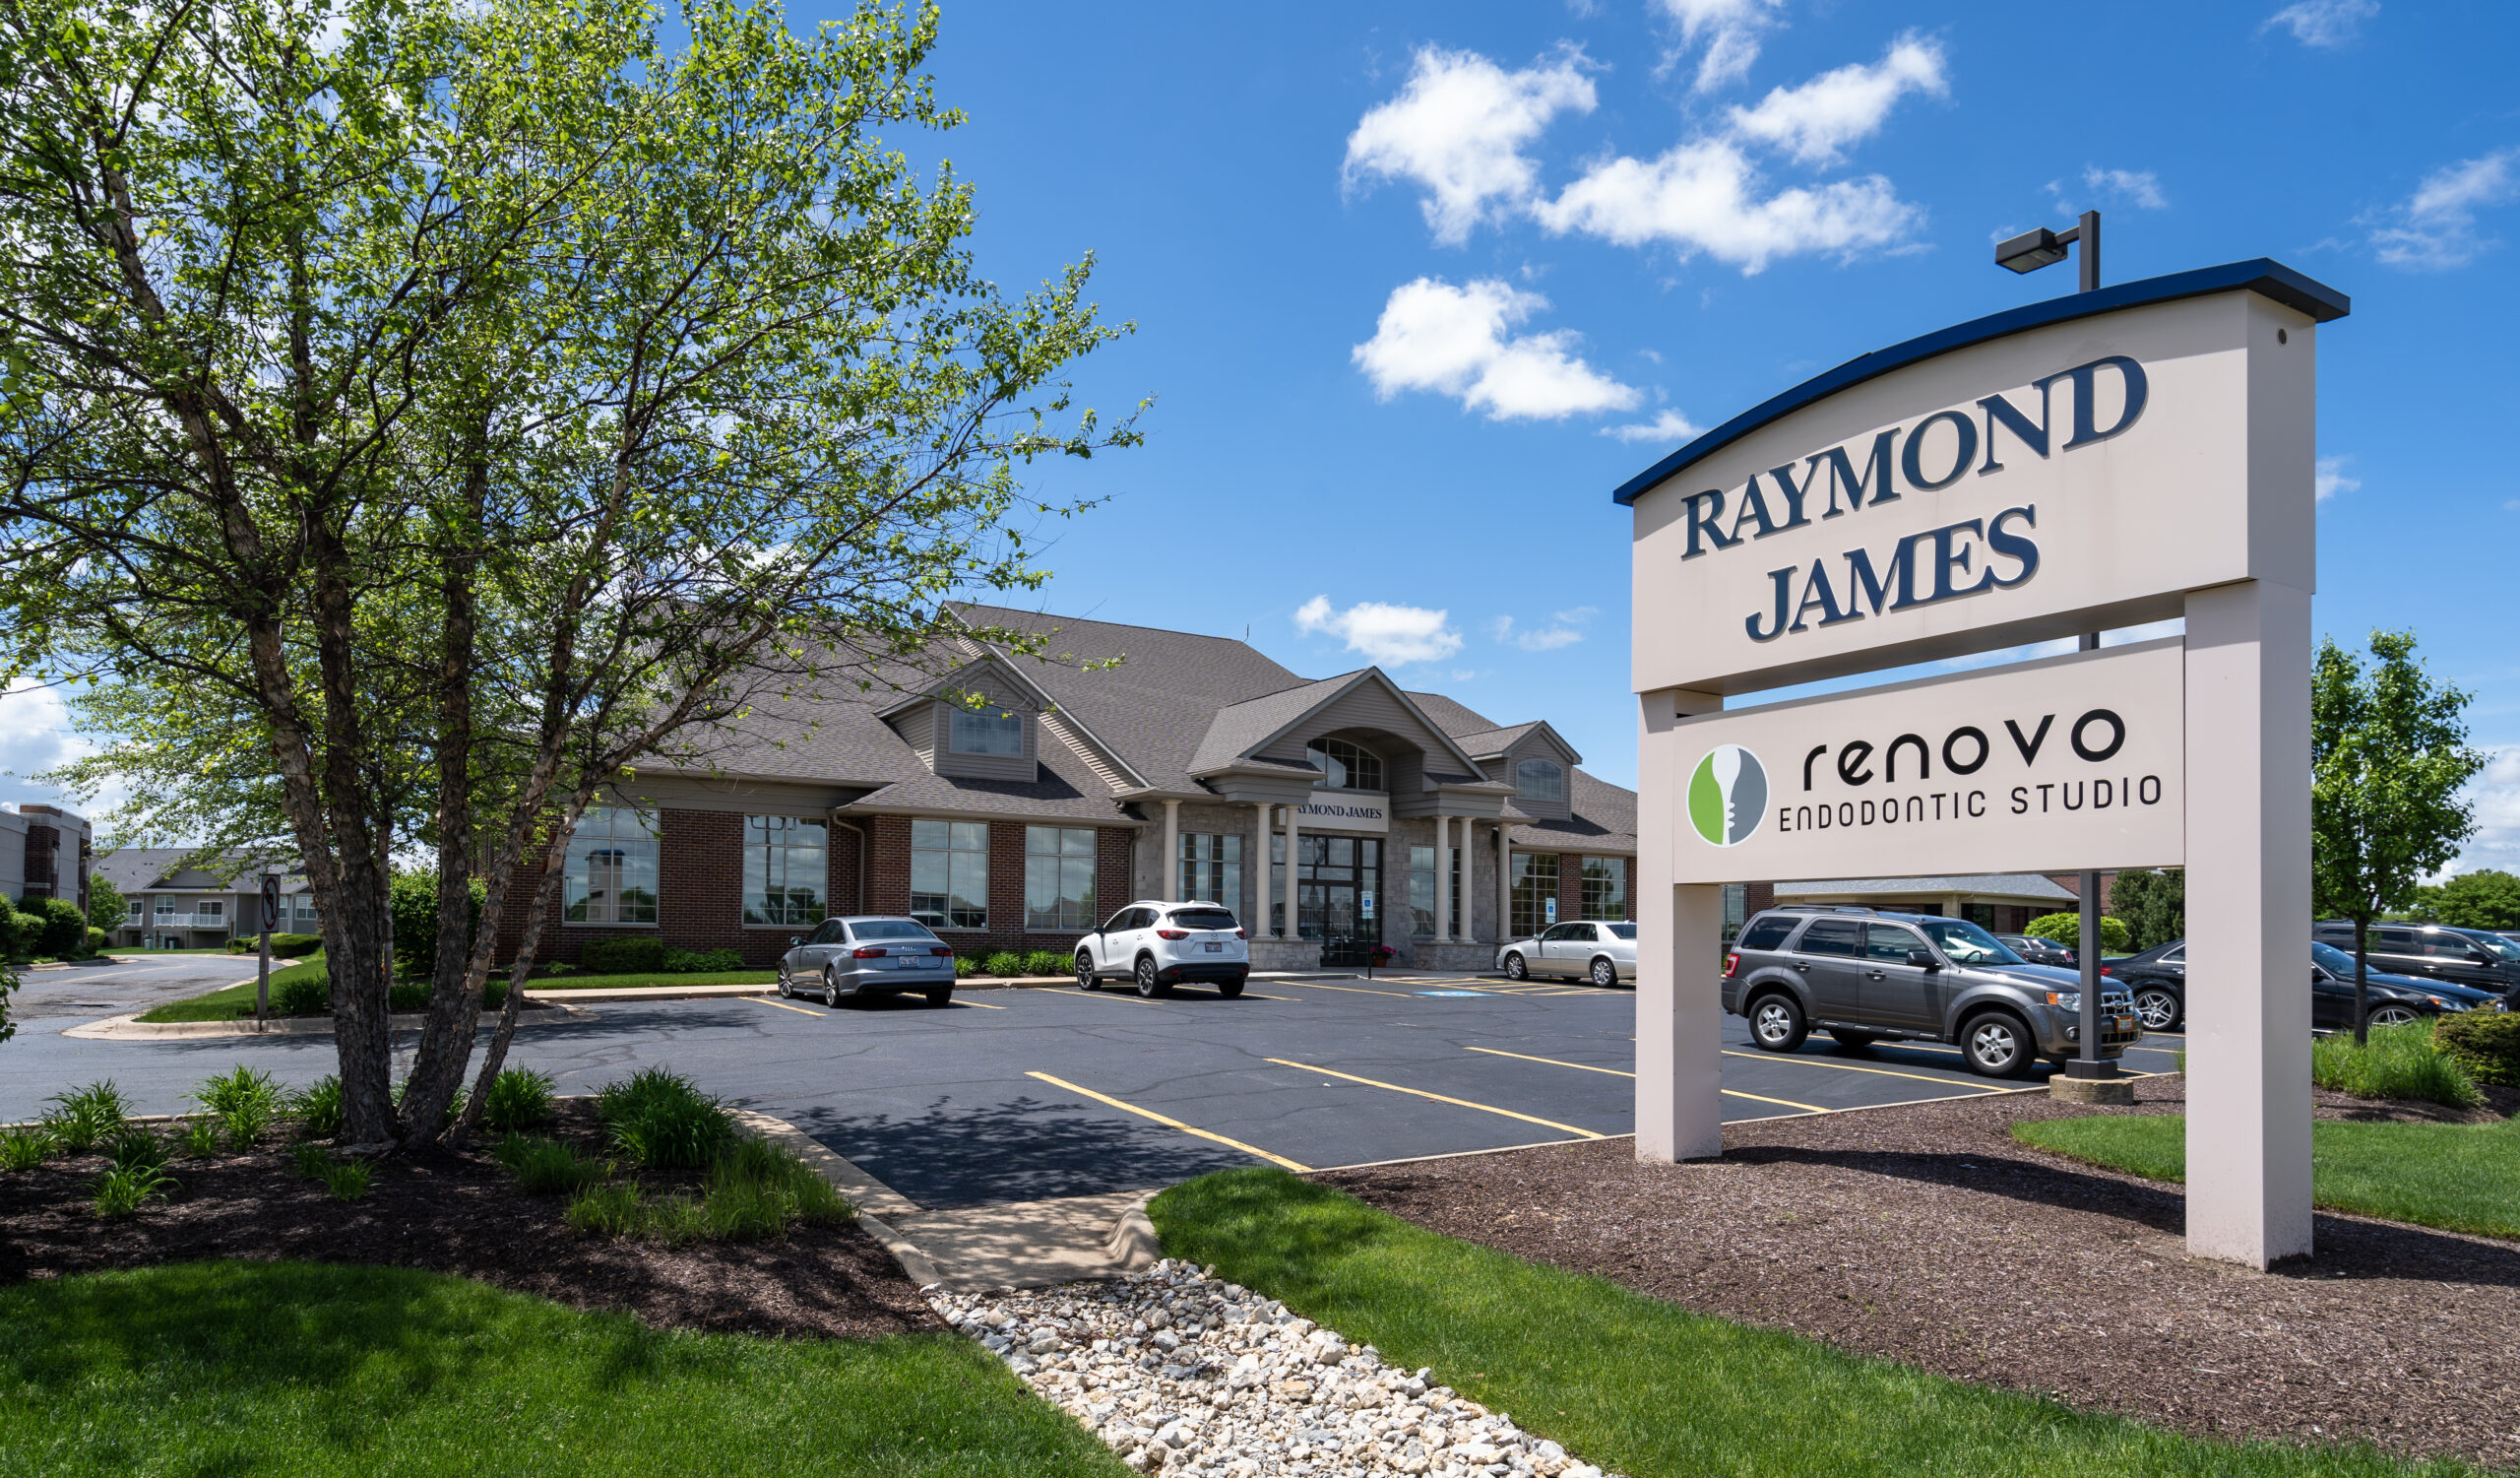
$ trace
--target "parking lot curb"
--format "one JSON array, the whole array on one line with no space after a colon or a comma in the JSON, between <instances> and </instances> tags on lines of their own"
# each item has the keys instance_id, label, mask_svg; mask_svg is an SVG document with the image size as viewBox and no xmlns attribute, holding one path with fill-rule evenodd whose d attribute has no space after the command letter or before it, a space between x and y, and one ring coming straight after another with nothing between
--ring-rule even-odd
<instances>
[{"instance_id":1,"label":"parking lot curb","mask_svg":"<svg viewBox=\"0 0 2520 1478\"><path fill-rule=\"evenodd\" d=\"M130 1041L295 1036L332 1036L335 1030L331 1016L303 1018L279 1017L259 1025L251 1020L161 1023L143 1023L136 1018L142 1013L129 1013L63 1029L61 1036L86 1040ZM426 1024L426 1013L406 1013L389 1016L389 1031L418 1031ZM557 1017L545 1020L520 1013L519 1027L560 1024L557 1018L578 1014L569 1004L549 1001Z\"/></svg>"}]
</instances>

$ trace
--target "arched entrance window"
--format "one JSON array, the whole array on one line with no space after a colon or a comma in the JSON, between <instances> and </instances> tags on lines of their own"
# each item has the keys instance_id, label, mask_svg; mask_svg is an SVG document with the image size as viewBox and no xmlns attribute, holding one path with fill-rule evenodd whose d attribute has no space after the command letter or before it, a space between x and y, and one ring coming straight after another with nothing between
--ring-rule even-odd
<instances>
[{"instance_id":1,"label":"arched entrance window","mask_svg":"<svg viewBox=\"0 0 2520 1478\"><path fill-rule=\"evenodd\" d=\"M1323 772L1323 779L1316 783L1316 788L1375 792L1386 790L1382 757L1349 740L1328 738L1307 747L1307 759Z\"/></svg>"}]
</instances>

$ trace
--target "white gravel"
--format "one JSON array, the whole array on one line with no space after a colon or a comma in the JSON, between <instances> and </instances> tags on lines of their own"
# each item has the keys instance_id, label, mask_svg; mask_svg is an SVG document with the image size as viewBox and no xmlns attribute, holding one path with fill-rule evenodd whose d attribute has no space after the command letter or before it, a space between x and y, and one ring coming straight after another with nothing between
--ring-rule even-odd
<instances>
[{"instance_id":1,"label":"white gravel","mask_svg":"<svg viewBox=\"0 0 2520 1478\"><path fill-rule=\"evenodd\" d=\"M1032 1386L1098 1435L1138 1471L1246 1478L1279 1475L1332 1478L1434 1475L1438 1478L1606 1478L1601 1470L1438 1383L1430 1371L1386 1367L1376 1352L1186 1262L1166 1258L1148 1271L1110 1282L1084 1283L1020 1294L962 1295L931 1287L926 1295L942 1317L1003 1358Z\"/></svg>"}]
</instances>

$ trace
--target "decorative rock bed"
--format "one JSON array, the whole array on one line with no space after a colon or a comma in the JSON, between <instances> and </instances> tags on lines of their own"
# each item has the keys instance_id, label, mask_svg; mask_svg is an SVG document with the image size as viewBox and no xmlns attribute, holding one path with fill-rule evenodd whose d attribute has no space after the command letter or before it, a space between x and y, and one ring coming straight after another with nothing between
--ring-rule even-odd
<instances>
[{"instance_id":1,"label":"decorative rock bed","mask_svg":"<svg viewBox=\"0 0 2520 1478\"><path fill-rule=\"evenodd\" d=\"M1602 1471L1444 1386L1430 1384L1431 1371L1386 1367L1373 1347L1355 1345L1249 1290L1225 1282L1186 1262L1166 1258L1148 1271L1111 1282L1077 1284L1023 1294L963 1295L932 1287L925 1292L938 1315L999 1355L1038 1391L1102 1438L1134 1470L1245 1478L1295 1474L1309 1478L1606 1478Z\"/></svg>"}]
</instances>

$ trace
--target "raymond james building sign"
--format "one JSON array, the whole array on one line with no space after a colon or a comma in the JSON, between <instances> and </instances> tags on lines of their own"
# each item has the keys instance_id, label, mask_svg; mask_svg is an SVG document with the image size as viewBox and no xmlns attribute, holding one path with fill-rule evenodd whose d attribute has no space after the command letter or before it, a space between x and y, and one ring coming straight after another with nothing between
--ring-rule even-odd
<instances>
[{"instance_id":1,"label":"raymond james building sign","mask_svg":"<svg viewBox=\"0 0 2520 1478\"><path fill-rule=\"evenodd\" d=\"M1383 834L1389 831L1390 800L1387 793L1340 792L1317 792L1299 810L1298 823L1305 832L1343 832Z\"/></svg>"},{"instance_id":2,"label":"raymond james building sign","mask_svg":"<svg viewBox=\"0 0 2520 1478\"><path fill-rule=\"evenodd\" d=\"M1633 510L1633 685L1640 702L1637 1155L1665 1161L1720 1153L1722 883L2186 865L2188 921L2188 1212L2192 1251L2259 1265L2308 1249L2308 668L2314 563L2315 329L2348 309L2334 290L2263 259L2088 291L1950 327L1855 360L1767 401L1667 456L1613 493ZM1763 706L1746 694L2175 618L2181 636Z\"/></svg>"}]
</instances>

